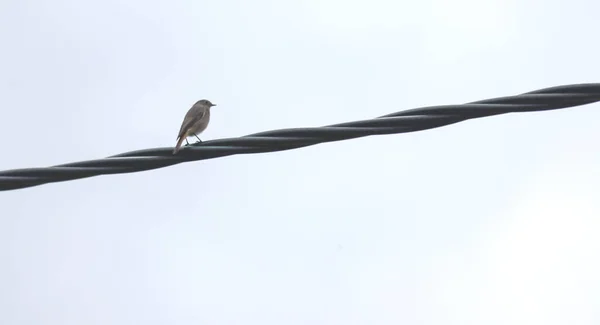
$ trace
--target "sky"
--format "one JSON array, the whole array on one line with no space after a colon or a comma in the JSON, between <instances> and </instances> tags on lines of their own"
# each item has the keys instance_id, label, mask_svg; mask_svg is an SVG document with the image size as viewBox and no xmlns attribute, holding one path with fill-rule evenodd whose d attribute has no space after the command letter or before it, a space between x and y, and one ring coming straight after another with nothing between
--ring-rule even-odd
<instances>
[{"instance_id":1,"label":"sky","mask_svg":"<svg viewBox=\"0 0 600 325\"><path fill-rule=\"evenodd\" d=\"M0 193L0 323L13 325L70 324L600 324L600 236L600 149L600 103L554 111L513 114L471 120L421 132L361 138L275 153L230 156L137 173L95 177ZM397 1L303 0L140 1L8 0L0 1L0 111L0 170L47 166L99 158L134 150L173 146L184 114L194 102L205 97L216 104L203 140L240 136L280 128L321 126L371 118L416 107L462 103L517 94L553 86L600 81L598 1L514 0Z\"/></svg>"}]
</instances>

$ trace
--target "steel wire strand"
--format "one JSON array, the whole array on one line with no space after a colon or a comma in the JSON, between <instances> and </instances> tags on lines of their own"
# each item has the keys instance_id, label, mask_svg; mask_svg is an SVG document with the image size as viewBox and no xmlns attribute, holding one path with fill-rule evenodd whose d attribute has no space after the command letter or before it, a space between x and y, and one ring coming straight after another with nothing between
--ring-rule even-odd
<instances>
[{"instance_id":1,"label":"steel wire strand","mask_svg":"<svg viewBox=\"0 0 600 325\"><path fill-rule=\"evenodd\" d=\"M543 111L582 105L600 101L600 83L568 85L542 89L519 95L495 98L457 105L430 106L396 112L373 119L349 122L321 127L284 129L267 131L236 138L229 138L206 141L184 147L177 156L172 154L172 148L154 148L123 153L102 159L77 162L42 168L31 168L0 171L0 190L10 190L57 182L108 174L130 173L160 168L185 162L216 158L231 155L282 151L324 143L375 135L393 134L419 131L448 125L475 118L509 113Z\"/></svg>"}]
</instances>

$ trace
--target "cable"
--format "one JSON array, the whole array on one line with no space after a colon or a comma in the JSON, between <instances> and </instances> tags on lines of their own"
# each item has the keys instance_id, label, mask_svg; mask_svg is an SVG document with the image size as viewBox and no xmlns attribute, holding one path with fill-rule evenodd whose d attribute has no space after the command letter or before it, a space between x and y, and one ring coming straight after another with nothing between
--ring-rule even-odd
<instances>
[{"instance_id":1,"label":"cable","mask_svg":"<svg viewBox=\"0 0 600 325\"><path fill-rule=\"evenodd\" d=\"M107 174L129 173L161 168L181 163L227 156L232 155L282 151L324 143L374 135L392 134L419 131L448 125L475 118L511 113L551 110L587 104L600 101L600 83L570 85L548 88L513 96L490 99L459 105L430 106L402 111L386 115L373 119L350 122L321 127L272 130L236 138L228 138L208 141L184 147L177 155L172 155L172 148L154 148L124 153L101 159L77 162L43 168L31 168L0 171L0 190L10 190Z\"/></svg>"}]
</instances>

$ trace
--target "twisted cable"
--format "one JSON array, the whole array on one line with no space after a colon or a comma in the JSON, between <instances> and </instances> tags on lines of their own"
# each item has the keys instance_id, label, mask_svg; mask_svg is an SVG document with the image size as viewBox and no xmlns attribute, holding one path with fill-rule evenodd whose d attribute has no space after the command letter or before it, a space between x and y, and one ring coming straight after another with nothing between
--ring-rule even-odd
<instances>
[{"instance_id":1,"label":"twisted cable","mask_svg":"<svg viewBox=\"0 0 600 325\"><path fill-rule=\"evenodd\" d=\"M173 155L171 147L156 148L127 152L102 159L83 161L42 168L31 168L0 171L0 190L10 190L107 174L130 173L160 168L186 162L215 158L238 154L247 154L288 150L323 143L376 135L392 134L419 131L448 125L475 118L511 113L552 110L587 104L600 101L600 83L569 85L547 88L518 95L489 99L458 105L450 105L423 107L398 112L367 120L363 120L320 127L283 129L263 132L236 138L229 138L206 141L184 147L177 155Z\"/></svg>"}]
</instances>

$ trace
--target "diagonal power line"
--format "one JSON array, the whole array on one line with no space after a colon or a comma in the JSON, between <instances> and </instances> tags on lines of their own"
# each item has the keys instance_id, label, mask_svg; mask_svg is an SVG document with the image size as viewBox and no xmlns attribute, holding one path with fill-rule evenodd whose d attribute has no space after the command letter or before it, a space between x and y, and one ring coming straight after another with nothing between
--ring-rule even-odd
<instances>
[{"instance_id":1,"label":"diagonal power line","mask_svg":"<svg viewBox=\"0 0 600 325\"><path fill-rule=\"evenodd\" d=\"M430 106L397 112L373 119L350 122L320 127L272 130L236 138L228 138L208 141L187 146L178 155L173 155L170 147L148 149L124 153L101 159L77 162L43 168L31 168L0 171L0 190L10 190L35 186L48 183L65 181L107 174L115 174L137 172L165 167L185 162L208 159L232 155L280 151L309 146L321 143L344 140L368 136L419 131L443 126L475 118L511 113L552 110L587 104L600 101L600 83L568 85L548 88L519 95L490 99L459 105Z\"/></svg>"}]
</instances>

